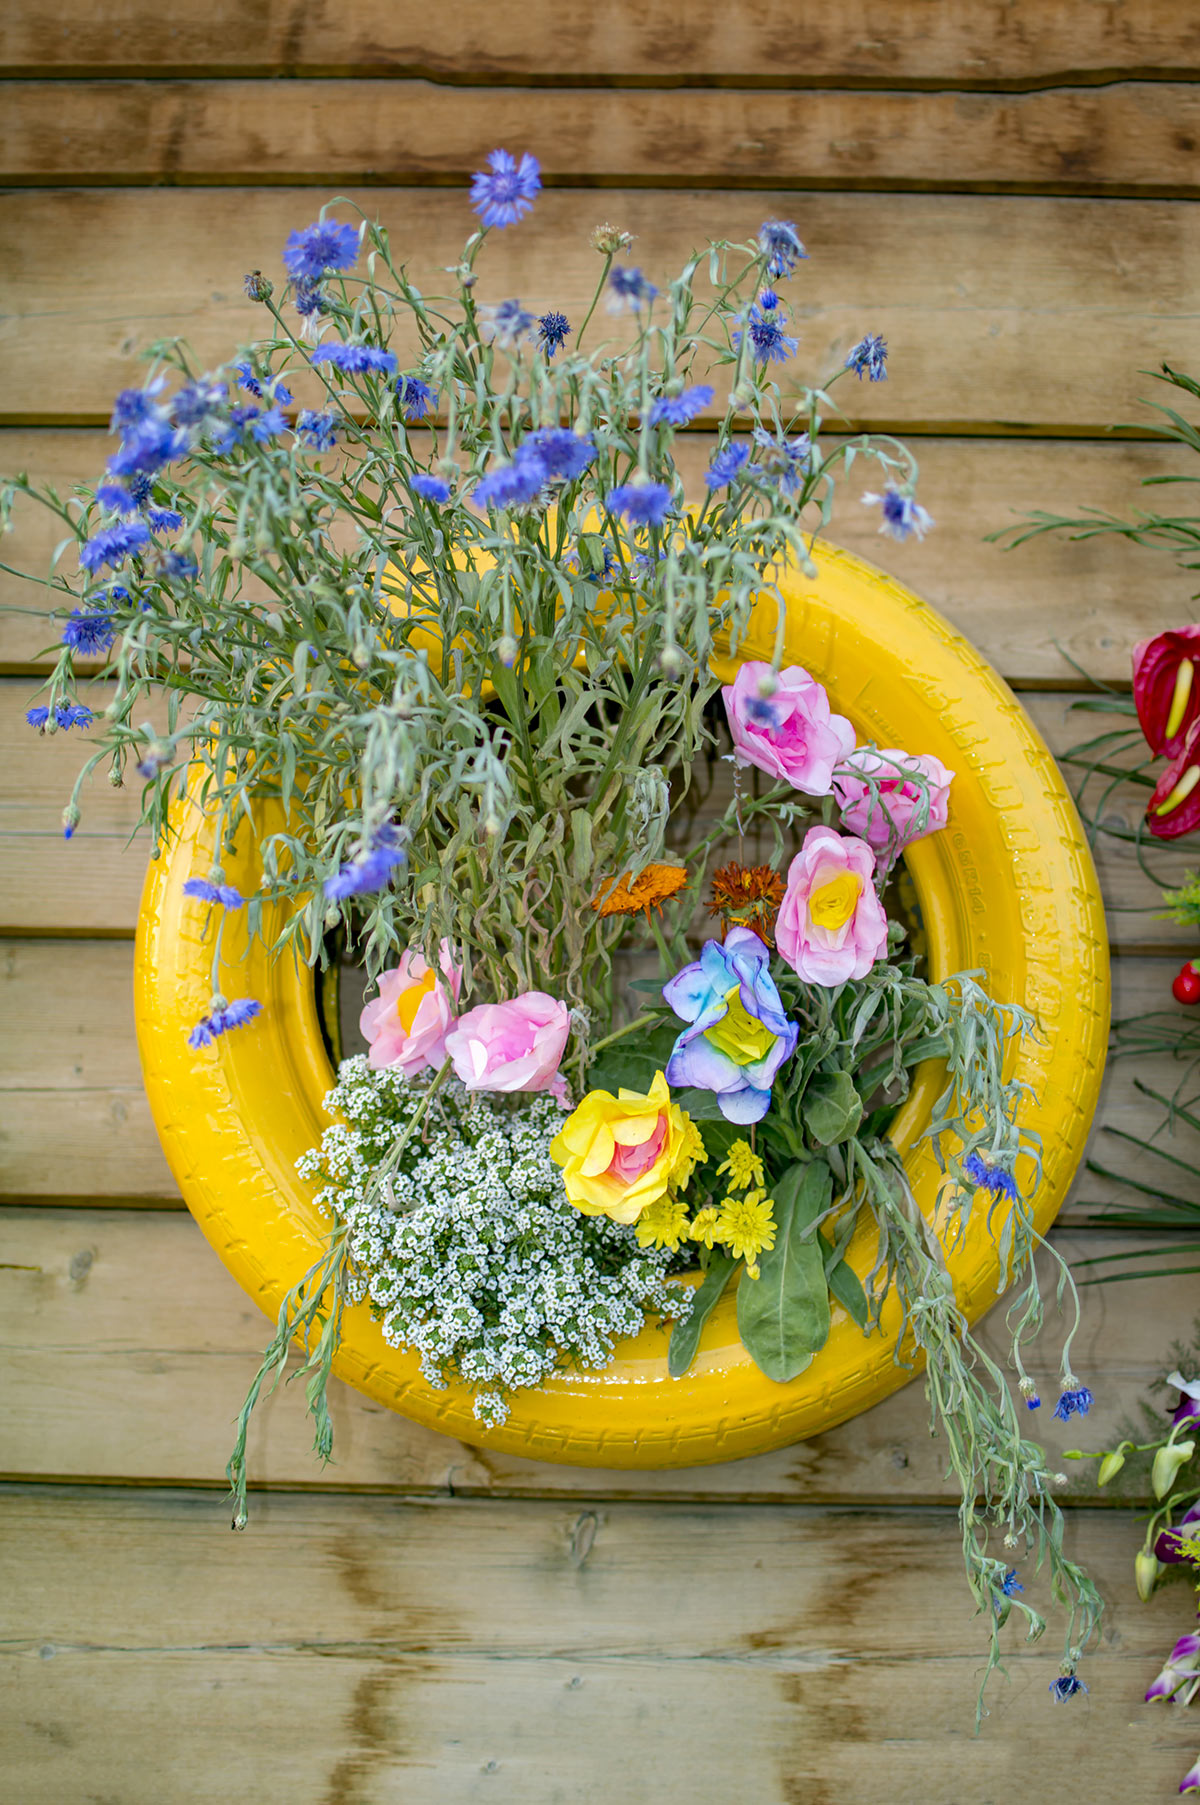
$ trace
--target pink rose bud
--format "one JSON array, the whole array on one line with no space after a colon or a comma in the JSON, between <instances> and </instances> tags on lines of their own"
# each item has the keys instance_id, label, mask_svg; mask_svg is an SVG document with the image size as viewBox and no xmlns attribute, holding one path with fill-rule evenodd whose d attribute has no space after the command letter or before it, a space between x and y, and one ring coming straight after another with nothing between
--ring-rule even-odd
<instances>
[{"instance_id":1,"label":"pink rose bud","mask_svg":"<svg viewBox=\"0 0 1200 1805\"><path fill-rule=\"evenodd\" d=\"M798 665L773 673L768 663L751 661L740 666L734 683L722 691L738 764L751 764L810 796L822 797L830 792L834 766L853 750L856 736L848 719L832 713L825 689ZM774 688L764 695L764 677L774 683Z\"/></svg>"},{"instance_id":2,"label":"pink rose bud","mask_svg":"<svg viewBox=\"0 0 1200 1805\"><path fill-rule=\"evenodd\" d=\"M848 755L833 778L833 792L840 806L843 825L878 851L897 853L915 840L945 827L948 816L949 788L955 774L930 755L915 755L896 748L879 749L857 748ZM877 794L873 796L867 777L875 778ZM927 788L912 778L915 772L924 778Z\"/></svg>"},{"instance_id":3,"label":"pink rose bud","mask_svg":"<svg viewBox=\"0 0 1200 1805\"><path fill-rule=\"evenodd\" d=\"M804 981L829 988L866 975L887 947L887 919L874 887L875 855L862 839L841 836L826 826L813 826L806 835L801 849L790 865L785 895L775 929L778 951Z\"/></svg>"},{"instance_id":4,"label":"pink rose bud","mask_svg":"<svg viewBox=\"0 0 1200 1805\"><path fill-rule=\"evenodd\" d=\"M430 1066L439 1067L447 1057L446 1036L455 1023L455 1008L461 985L461 968L455 963L449 941L443 939L440 950L441 975L433 971L420 953L410 950L401 955L398 965L380 975L378 998L365 1006L360 1017L360 1030L370 1044L369 1063L374 1068L397 1066L410 1074Z\"/></svg>"},{"instance_id":5,"label":"pink rose bud","mask_svg":"<svg viewBox=\"0 0 1200 1805\"><path fill-rule=\"evenodd\" d=\"M550 1090L565 1108L566 1083L558 1071L570 1030L570 1012L565 1004L544 993L530 991L510 1001L480 1005L465 1013L446 1037L446 1051L453 1061L456 1074L469 1090L503 1092Z\"/></svg>"}]
</instances>

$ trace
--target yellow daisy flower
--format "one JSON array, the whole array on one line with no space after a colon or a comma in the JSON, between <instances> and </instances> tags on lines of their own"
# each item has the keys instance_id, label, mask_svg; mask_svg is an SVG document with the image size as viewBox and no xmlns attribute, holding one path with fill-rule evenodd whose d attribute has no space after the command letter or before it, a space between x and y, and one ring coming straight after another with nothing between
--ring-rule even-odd
<instances>
[{"instance_id":1,"label":"yellow daisy flower","mask_svg":"<svg viewBox=\"0 0 1200 1805\"><path fill-rule=\"evenodd\" d=\"M635 1229L636 1237L640 1247L666 1247L675 1251L688 1233L688 1211L683 1199L668 1194L646 1208L637 1221Z\"/></svg>"},{"instance_id":2,"label":"yellow daisy flower","mask_svg":"<svg viewBox=\"0 0 1200 1805\"><path fill-rule=\"evenodd\" d=\"M691 1223L689 1234L691 1239L700 1243L711 1251L718 1236L719 1217L716 1208L712 1206L706 1206L699 1211Z\"/></svg>"},{"instance_id":3,"label":"yellow daisy flower","mask_svg":"<svg viewBox=\"0 0 1200 1805\"><path fill-rule=\"evenodd\" d=\"M755 1189L740 1197L726 1196L721 1203L717 1237L735 1258L745 1258L750 1277L758 1277L757 1256L761 1251L773 1249L775 1242L775 1223L773 1213L773 1200L767 1199L762 1189Z\"/></svg>"},{"instance_id":4,"label":"yellow daisy flower","mask_svg":"<svg viewBox=\"0 0 1200 1805\"><path fill-rule=\"evenodd\" d=\"M718 1168L718 1175L726 1173L730 1175L731 1188L744 1191L752 1186L762 1187L765 1182L764 1172L761 1160L747 1141L738 1138L730 1146L726 1159Z\"/></svg>"}]
</instances>

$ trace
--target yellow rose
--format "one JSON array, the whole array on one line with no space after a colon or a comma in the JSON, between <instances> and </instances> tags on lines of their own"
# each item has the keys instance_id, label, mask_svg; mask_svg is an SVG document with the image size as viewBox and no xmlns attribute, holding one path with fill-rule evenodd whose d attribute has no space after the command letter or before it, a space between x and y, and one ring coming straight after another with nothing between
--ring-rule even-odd
<instances>
[{"instance_id":1,"label":"yellow rose","mask_svg":"<svg viewBox=\"0 0 1200 1805\"><path fill-rule=\"evenodd\" d=\"M622 1224L634 1223L646 1209L667 1195L672 1188L685 1185L697 1161L705 1158L702 1141L690 1118L672 1101L664 1073L658 1072L646 1095L624 1089L615 1097L605 1090L590 1091L566 1122L550 1148L551 1157L561 1166L568 1199L585 1215L603 1214Z\"/></svg>"}]
</instances>

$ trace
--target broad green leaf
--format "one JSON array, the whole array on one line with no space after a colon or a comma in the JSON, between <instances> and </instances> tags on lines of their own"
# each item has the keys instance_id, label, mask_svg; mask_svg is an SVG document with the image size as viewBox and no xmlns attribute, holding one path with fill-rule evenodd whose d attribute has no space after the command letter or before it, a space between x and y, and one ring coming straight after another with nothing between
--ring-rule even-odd
<instances>
[{"instance_id":1,"label":"broad green leaf","mask_svg":"<svg viewBox=\"0 0 1200 1805\"><path fill-rule=\"evenodd\" d=\"M848 1139L855 1133L862 1119L862 1100L849 1072L840 1071L832 1073L818 1073L811 1079L802 1101L802 1111L804 1124L810 1135L822 1146L834 1145Z\"/></svg>"},{"instance_id":2,"label":"broad green leaf","mask_svg":"<svg viewBox=\"0 0 1200 1805\"><path fill-rule=\"evenodd\" d=\"M590 1068L588 1079L590 1088L609 1090L614 1096L622 1087L645 1095L657 1072L664 1070L676 1037L676 1031L669 1023L659 1028L633 1034L602 1051ZM709 1093L694 1093L699 1097Z\"/></svg>"},{"instance_id":3,"label":"broad green leaf","mask_svg":"<svg viewBox=\"0 0 1200 1805\"><path fill-rule=\"evenodd\" d=\"M737 1294L739 1332L744 1346L766 1376L782 1384L804 1371L827 1339L830 1325L829 1294L821 1242L814 1225L828 1208L832 1197L832 1174L823 1159L790 1166L774 1188L776 1235L774 1248L759 1255L760 1276L756 1281L744 1275Z\"/></svg>"},{"instance_id":4,"label":"broad green leaf","mask_svg":"<svg viewBox=\"0 0 1200 1805\"><path fill-rule=\"evenodd\" d=\"M857 1276L843 1257L828 1265L826 1275L828 1287L834 1298L847 1312L860 1330L866 1331L869 1320L869 1303L864 1289Z\"/></svg>"},{"instance_id":5,"label":"broad green leaf","mask_svg":"<svg viewBox=\"0 0 1200 1805\"><path fill-rule=\"evenodd\" d=\"M675 1324L670 1337L668 1353L668 1370L671 1376L677 1378L685 1374L695 1357L704 1325L723 1293L736 1264L730 1255L715 1251L703 1281L696 1290L691 1315Z\"/></svg>"}]
</instances>

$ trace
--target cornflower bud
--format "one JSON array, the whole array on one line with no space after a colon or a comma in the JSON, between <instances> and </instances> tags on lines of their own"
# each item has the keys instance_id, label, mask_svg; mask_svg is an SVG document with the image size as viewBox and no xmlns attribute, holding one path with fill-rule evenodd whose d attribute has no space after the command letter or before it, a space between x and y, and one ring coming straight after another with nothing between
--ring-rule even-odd
<instances>
[{"instance_id":1,"label":"cornflower bud","mask_svg":"<svg viewBox=\"0 0 1200 1805\"><path fill-rule=\"evenodd\" d=\"M274 291L274 284L259 269L247 274L244 278L244 288L248 297L257 302L264 303L269 300Z\"/></svg>"},{"instance_id":2,"label":"cornflower bud","mask_svg":"<svg viewBox=\"0 0 1200 1805\"><path fill-rule=\"evenodd\" d=\"M608 256L613 256L631 247L635 236L629 232L614 227L610 224L604 223L595 228L591 237L591 242L598 253Z\"/></svg>"}]
</instances>

